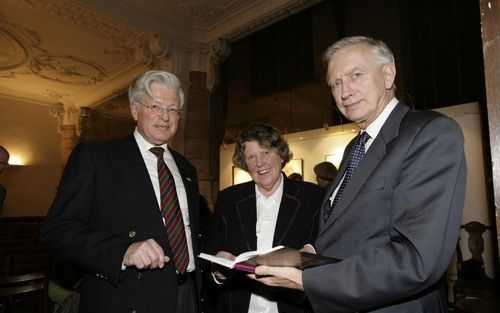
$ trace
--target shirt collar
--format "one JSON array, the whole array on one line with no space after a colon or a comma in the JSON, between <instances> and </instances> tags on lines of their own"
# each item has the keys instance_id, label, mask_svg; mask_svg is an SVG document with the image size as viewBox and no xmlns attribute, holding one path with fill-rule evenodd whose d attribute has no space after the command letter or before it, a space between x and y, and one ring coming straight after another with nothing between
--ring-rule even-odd
<instances>
[{"instance_id":1,"label":"shirt collar","mask_svg":"<svg viewBox=\"0 0 500 313\"><path fill-rule=\"evenodd\" d=\"M386 106L379 116L369 125L368 126L365 130L367 132L371 139L375 139L376 135L377 136L385 122L398 103L398 99L394 97Z\"/></svg>"},{"instance_id":2,"label":"shirt collar","mask_svg":"<svg viewBox=\"0 0 500 313\"><path fill-rule=\"evenodd\" d=\"M152 144L145 140L141 133L136 128L133 134L141 152L143 153L149 151L149 149L153 147L157 147L157 146ZM168 146L166 142L165 144L158 146L164 148L166 152L168 150Z\"/></svg>"},{"instance_id":3,"label":"shirt collar","mask_svg":"<svg viewBox=\"0 0 500 313\"><path fill-rule=\"evenodd\" d=\"M257 185L255 183L255 187L256 197L259 198L268 200L272 200L276 201L281 199L283 193L283 189L284 181L283 174L281 174L279 185L277 189L275 191L271 196L267 197L261 192L259 190Z\"/></svg>"}]
</instances>

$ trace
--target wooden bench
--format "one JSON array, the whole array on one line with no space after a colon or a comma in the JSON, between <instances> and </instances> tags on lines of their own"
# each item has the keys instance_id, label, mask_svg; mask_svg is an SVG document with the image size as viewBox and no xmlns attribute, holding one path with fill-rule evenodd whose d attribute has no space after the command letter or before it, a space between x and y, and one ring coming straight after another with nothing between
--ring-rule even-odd
<instances>
[{"instance_id":1,"label":"wooden bench","mask_svg":"<svg viewBox=\"0 0 500 313\"><path fill-rule=\"evenodd\" d=\"M47 279L45 274L41 272L33 273L13 276L1 277L0 280L0 312L4 312L15 313L19 307L22 307L24 312L28 308L34 309L32 312L38 312L47 313Z\"/></svg>"}]
</instances>

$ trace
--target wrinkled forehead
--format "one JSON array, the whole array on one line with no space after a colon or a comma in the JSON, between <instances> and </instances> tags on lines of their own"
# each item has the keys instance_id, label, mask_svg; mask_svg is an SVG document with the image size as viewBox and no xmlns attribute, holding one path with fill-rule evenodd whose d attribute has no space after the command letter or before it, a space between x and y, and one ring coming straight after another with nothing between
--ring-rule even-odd
<instances>
[{"instance_id":1,"label":"wrinkled forehead","mask_svg":"<svg viewBox=\"0 0 500 313\"><path fill-rule=\"evenodd\" d=\"M327 71L327 77L329 80L334 77L337 78L344 75L348 75L348 74L356 69L361 69L369 67L375 65L374 57L369 47L363 44L357 44L341 49L332 55L328 64Z\"/></svg>"},{"instance_id":2,"label":"wrinkled forehead","mask_svg":"<svg viewBox=\"0 0 500 313\"><path fill-rule=\"evenodd\" d=\"M245 141L242 146L243 153L247 153L251 151L262 150L270 151L274 151L277 149L273 149L270 142L266 140L248 140L250 141Z\"/></svg>"}]
</instances>

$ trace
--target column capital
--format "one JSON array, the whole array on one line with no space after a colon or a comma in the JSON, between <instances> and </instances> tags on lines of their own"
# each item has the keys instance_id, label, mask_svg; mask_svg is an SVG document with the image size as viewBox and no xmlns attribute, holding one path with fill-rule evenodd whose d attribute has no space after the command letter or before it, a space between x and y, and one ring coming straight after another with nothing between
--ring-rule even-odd
<instances>
[{"instance_id":1,"label":"column capital","mask_svg":"<svg viewBox=\"0 0 500 313\"><path fill-rule=\"evenodd\" d=\"M91 108L87 107L82 107L78 108L73 105L65 105L62 103L57 103L52 106L49 111L50 114L58 120L57 129L58 133L61 133L64 126L67 125L75 125L76 135L79 137L84 137L88 130L91 120L92 112Z\"/></svg>"},{"instance_id":2,"label":"column capital","mask_svg":"<svg viewBox=\"0 0 500 313\"><path fill-rule=\"evenodd\" d=\"M219 72L220 64L228 58L231 52L230 42L226 39L218 38L210 43L210 50L208 66L207 75L207 88L209 92L213 92L214 88L218 86L219 82Z\"/></svg>"}]
</instances>

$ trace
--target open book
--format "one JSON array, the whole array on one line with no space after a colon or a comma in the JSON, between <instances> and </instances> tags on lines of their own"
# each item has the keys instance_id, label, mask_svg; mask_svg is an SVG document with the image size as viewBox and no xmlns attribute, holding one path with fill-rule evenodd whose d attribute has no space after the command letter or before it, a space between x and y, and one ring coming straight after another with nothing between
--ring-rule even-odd
<instances>
[{"instance_id":1,"label":"open book","mask_svg":"<svg viewBox=\"0 0 500 313\"><path fill-rule=\"evenodd\" d=\"M237 256L235 260L231 260L204 253L200 253L199 257L201 258L231 269L235 269L248 272L254 272L255 267L259 265L295 267L301 269L326 264L333 263L337 261L336 259L310 253L298 251L299 250L283 246L277 246L270 249L262 251L251 251L243 253Z\"/></svg>"}]
</instances>

